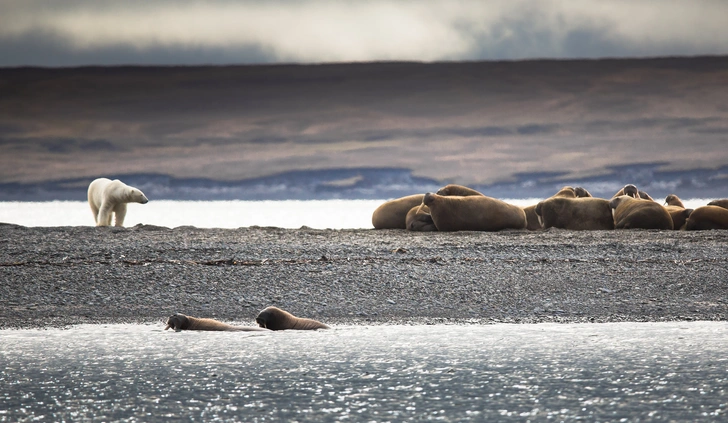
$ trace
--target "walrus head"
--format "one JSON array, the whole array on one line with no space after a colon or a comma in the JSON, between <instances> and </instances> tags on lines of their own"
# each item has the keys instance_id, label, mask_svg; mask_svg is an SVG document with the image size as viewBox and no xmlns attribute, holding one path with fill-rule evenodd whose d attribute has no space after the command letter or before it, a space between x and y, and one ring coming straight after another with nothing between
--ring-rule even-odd
<instances>
[{"instance_id":1,"label":"walrus head","mask_svg":"<svg viewBox=\"0 0 728 423\"><path fill-rule=\"evenodd\" d=\"M632 184L629 184L624 186L623 190L623 194L634 198L640 198L639 192L636 186Z\"/></svg>"},{"instance_id":2,"label":"walrus head","mask_svg":"<svg viewBox=\"0 0 728 423\"><path fill-rule=\"evenodd\" d=\"M581 198L588 197L592 197L592 196L585 188L581 187L575 187L574 190L576 197Z\"/></svg>"},{"instance_id":3,"label":"walrus head","mask_svg":"<svg viewBox=\"0 0 728 423\"><path fill-rule=\"evenodd\" d=\"M434 194L430 192L429 192L427 193L426 193L423 199L423 204L427 206L428 206L434 201L435 197L438 194Z\"/></svg>"},{"instance_id":4,"label":"walrus head","mask_svg":"<svg viewBox=\"0 0 728 423\"><path fill-rule=\"evenodd\" d=\"M677 195L673 194L669 194L665 199L665 204L674 206L683 207L684 209L684 205Z\"/></svg>"},{"instance_id":5,"label":"walrus head","mask_svg":"<svg viewBox=\"0 0 728 423\"><path fill-rule=\"evenodd\" d=\"M176 331L184 330L189 328L190 322L186 315L179 314L174 314L168 318L167 323L165 330L171 328Z\"/></svg>"}]
</instances>

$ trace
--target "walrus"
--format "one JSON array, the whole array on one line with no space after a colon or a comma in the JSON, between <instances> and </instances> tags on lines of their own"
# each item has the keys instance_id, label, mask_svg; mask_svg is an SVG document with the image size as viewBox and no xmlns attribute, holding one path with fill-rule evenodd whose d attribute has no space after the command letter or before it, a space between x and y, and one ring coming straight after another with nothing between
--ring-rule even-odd
<instances>
[{"instance_id":1,"label":"walrus","mask_svg":"<svg viewBox=\"0 0 728 423\"><path fill-rule=\"evenodd\" d=\"M728 199L717 199L719 200L714 200L708 203L708 205L716 206L728 209Z\"/></svg>"},{"instance_id":2,"label":"walrus","mask_svg":"<svg viewBox=\"0 0 728 423\"><path fill-rule=\"evenodd\" d=\"M715 205L705 205L707 206L696 207L690 215L685 225L685 230L691 231L696 230L728 229L728 209Z\"/></svg>"},{"instance_id":3,"label":"walrus","mask_svg":"<svg viewBox=\"0 0 728 423\"><path fill-rule=\"evenodd\" d=\"M535 208L535 212L538 216L543 228L547 229L551 227L573 230L609 230L614 229L614 223L611 209L609 206L609 200L593 197L577 198L551 197L537 204Z\"/></svg>"},{"instance_id":4,"label":"walrus","mask_svg":"<svg viewBox=\"0 0 728 423\"><path fill-rule=\"evenodd\" d=\"M421 204L425 194L416 194L388 201L378 206L373 213L372 218L372 224L375 229L406 229L406 217L408 213L412 208Z\"/></svg>"},{"instance_id":5,"label":"walrus","mask_svg":"<svg viewBox=\"0 0 728 423\"><path fill-rule=\"evenodd\" d=\"M328 325L315 320L304 318L299 318L286 311L273 306L269 306L258 314L256 321L260 327L275 331L280 330L304 330L331 329Z\"/></svg>"},{"instance_id":6,"label":"walrus","mask_svg":"<svg viewBox=\"0 0 728 423\"><path fill-rule=\"evenodd\" d=\"M177 313L168 318L165 330L172 328L176 331L185 330L212 331L263 331L267 330L257 327L252 327L234 326L213 319L205 318L197 318Z\"/></svg>"},{"instance_id":7,"label":"walrus","mask_svg":"<svg viewBox=\"0 0 728 423\"><path fill-rule=\"evenodd\" d=\"M650 195L644 191L639 190L635 185L631 184L624 185L625 186L612 196L612 198L616 198L620 196L625 195L635 198L639 198L647 200L654 201Z\"/></svg>"},{"instance_id":8,"label":"walrus","mask_svg":"<svg viewBox=\"0 0 728 423\"><path fill-rule=\"evenodd\" d=\"M430 231L438 231L431 216L428 207L423 204L413 207L408 213L406 217L406 229L412 231L421 231L425 232Z\"/></svg>"},{"instance_id":9,"label":"walrus","mask_svg":"<svg viewBox=\"0 0 728 423\"><path fill-rule=\"evenodd\" d=\"M453 184L449 184L441 188L435 193L443 196L473 196L475 195L480 196L484 196L485 195L476 190L461 185Z\"/></svg>"},{"instance_id":10,"label":"walrus","mask_svg":"<svg viewBox=\"0 0 728 423\"><path fill-rule=\"evenodd\" d=\"M612 199L609 203L610 208L614 209L614 223L615 229L674 229L673 219L665 208L661 205L653 201L646 201L640 198L635 198L628 195L623 195Z\"/></svg>"},{"instance_id":11,"label":"walrus","mask_svg":"<svg viewBox=\"0 0 728 423\"><path fill-rule=\"evenodd\" d=\"M684 229L684 226L689 216L693 210L691 209L686 209L684 205L677 195L673 194L669 194L665 199L665 208L670 215L673 221L673 226L674 230L679 230Z\"/></svg>"},{"instance_id":12,"label":"walrus","mask_svg":"<svg viewBox=\"0 0 728 423\"><path fill-rule=\"evenodd\" d=\"M496 231L504 229L523 229L527 226L525 212L519 207L491 197L474 195L470 196L444 196L432 193L426 193L423 202L429 209L435 225L439 231L459 231L463 230L482 231Z\"/></svg>"},{"instance_id":13,"label":"walrus","mask_svg":"<svg viewBox=\"0 0 728 423\"><path fill-rule=\"evenodd\" d=\"M587 197L591 197L591 195L587 190L582 187L575 187L565 186L549 198L559 197L568 198ZM535 211L536 205L532 205L523 208L526 215L527 223L527 229L532 231L543 229L541 222Z\"/></svg>"}]
</instances>

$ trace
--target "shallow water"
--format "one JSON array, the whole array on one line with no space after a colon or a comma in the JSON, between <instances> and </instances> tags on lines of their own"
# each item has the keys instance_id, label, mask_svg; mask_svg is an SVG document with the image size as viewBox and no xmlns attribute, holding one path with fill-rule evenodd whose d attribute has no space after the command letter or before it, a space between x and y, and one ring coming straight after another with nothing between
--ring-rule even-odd
<instances>
[{"instance_id":1,"label":"shallow water","mask_svg":"<svg viewBox=\"0 0 728 423\"><path fill-rule=\"evenodd\" d=\"M170 227L193 226L200 228L234 228L256 226L273 226L283 228L298 228L306 226L316 229L349 229L372 228L371 219L373 211L386 200L326 200L304 201L291 200L281 201L181 201L159 200L142 205L133 203L129 204L124 226L129 227L142 224ZM0 202L0 222L29 226L94 226L94 220L87 202L75 201L53 201L49 202ZM540 199L505 199L504 201L523 207L538 203ZM684 200L686 208L694 208L709 203L709 199Z\"/></svg>"},{"instance_id":2,"label":"shallow water","mask_svg":"<svg viewBox=\"0 0 728 423\"><path fill-rule=\"evenodd\" d=\"M185 332L162 331L164 325L83 325L64 330L0 330L0 421L179 420L232 421L388 421L433 420L442 421L547 420L712 421L725 419L728 412L728 356L728 323L722 322L656 323L418 326L338 327L329 331L257 333Z\"/></svg>"}]
</instances>

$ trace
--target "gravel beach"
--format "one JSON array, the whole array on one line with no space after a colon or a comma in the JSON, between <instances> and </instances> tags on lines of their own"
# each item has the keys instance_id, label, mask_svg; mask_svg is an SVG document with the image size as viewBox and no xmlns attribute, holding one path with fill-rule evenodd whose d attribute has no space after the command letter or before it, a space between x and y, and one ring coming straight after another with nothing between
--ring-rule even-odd
<instances>
[{"instance_id":1,"label":"gravel beach","mask_svg":"<svg viewBox=\"0 0 728 423\"><path fill-rule=\"evenodd\" d=\"M728 231L568 231L564 230L436 233L415 233L402 230L325 230L258 227L231 229L166 228L141 224L130 228L62 227L26 227L0 223L0 329L60 327L84 323L162 323L175 312L252 326L257 312L270 305L330 324L484 324L497 323L728 320Z\"/></svg>"}]
</instances>

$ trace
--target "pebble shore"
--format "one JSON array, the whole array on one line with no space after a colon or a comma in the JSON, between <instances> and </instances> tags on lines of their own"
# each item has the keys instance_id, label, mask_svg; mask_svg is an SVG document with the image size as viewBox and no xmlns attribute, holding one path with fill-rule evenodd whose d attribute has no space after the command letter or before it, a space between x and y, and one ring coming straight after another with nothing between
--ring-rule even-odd
<instances>
[{"instance_id":1,"label":"pebble shore","mask_svg":"<svg viewBox=\"0 0 728 423\"><path fill-rule=\"evenodd\" d=\"M728 320L728 230L693 232L637 230L576 232L566 230L438 233L415 233L402 230L324 230L257 227L230 229L167 228L140 224L132 228L60 227L26 227L0 223L0 329L62 327L86 323L163 323L174 312L252 326L257 312L271 305L330 324L485 324L500 323Z\"/></svg>"}]
</instances>

